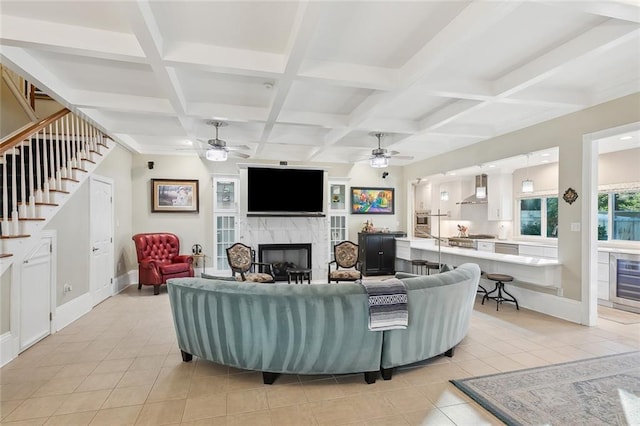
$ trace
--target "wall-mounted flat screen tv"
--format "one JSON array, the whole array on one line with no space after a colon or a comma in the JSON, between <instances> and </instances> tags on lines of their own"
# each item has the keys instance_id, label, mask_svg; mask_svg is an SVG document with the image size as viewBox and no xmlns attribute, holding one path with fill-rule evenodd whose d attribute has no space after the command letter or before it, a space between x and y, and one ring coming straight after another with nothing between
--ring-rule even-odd
<instances>
[{"instance_id":1,"label":"wall-mounted flat screen tv","mask_svg":"<svg viewBox=\"0 0 640 426\"><path fill-rule=\"evenodd\" d=\"M311 169L248 167L247 190L248 197L247 216L324 216L324 171Z\"/></svg>"}]
</instances>

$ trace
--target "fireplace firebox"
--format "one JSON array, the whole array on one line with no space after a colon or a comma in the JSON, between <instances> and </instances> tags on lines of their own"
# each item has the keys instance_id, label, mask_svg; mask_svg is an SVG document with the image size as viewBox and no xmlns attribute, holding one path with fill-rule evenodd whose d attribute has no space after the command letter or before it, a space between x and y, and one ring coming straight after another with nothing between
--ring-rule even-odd
<instances>
[{"instance_id":1,"label":"fireplace firebox","mask_svg":"<svg viewBox=\"0 0 640 426\"><path fill-rule=\"evenodd\" d=\"M287 281L287 268L311 268L311 261L312 245L309 243L289 243L287 244L258 244L258 254L259 262L271 263L275 276L275 281Z\"/></svg>"}]
</instances>

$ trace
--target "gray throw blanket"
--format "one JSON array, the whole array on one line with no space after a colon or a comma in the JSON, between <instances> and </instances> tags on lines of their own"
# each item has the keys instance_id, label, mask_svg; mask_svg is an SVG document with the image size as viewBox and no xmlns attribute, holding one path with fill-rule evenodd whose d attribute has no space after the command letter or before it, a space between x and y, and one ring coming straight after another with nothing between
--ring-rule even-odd
<instances>
[{"instance_id":1,"label":"gray throw blanket","mask_svg":"<svg viewBox=\"0 0 640 426\"><path fill-rule=\"evenodd\" d=\"M360 281L368 294L369 314L369 330L378 331L396 329L406 329L408 324L407 295L405 285L399 279L393 278L382 281L374 280Z\"/></svg>"}]
</instances>

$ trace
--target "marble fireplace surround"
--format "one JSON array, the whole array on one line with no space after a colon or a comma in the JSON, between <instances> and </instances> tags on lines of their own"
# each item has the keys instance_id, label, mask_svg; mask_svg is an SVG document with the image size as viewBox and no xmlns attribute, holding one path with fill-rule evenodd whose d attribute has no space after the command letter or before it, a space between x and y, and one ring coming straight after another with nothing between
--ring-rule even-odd
<instances>
[{"instance_id":1,"label":"marble fireplace surround","mask_svg":"<svg viewBox=\"0 0 640 426\"><path fill-rule=\"evenodd\" d=\"M311 244L312 257L311 261L312 275L315 282L326 282L327 270L329 260L328 217L244 217L240 222L240 233L239 237L241 242L252 247L257 251L260 244Z\"/></svg>"}]
</instances>

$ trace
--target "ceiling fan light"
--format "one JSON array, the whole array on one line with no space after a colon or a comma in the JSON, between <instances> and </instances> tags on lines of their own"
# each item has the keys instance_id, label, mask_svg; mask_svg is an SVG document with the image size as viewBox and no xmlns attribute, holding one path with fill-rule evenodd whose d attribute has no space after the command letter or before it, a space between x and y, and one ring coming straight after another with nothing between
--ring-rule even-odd
<instances>
[{"instance_id":1,"label":"ceiling fan light","mask_svg":"<svg viewBox=\"0 0 640 426\"><path fill-rule=\"evenodd\" d=\"M532 193L534 190L533 181L531 180L527 179L522 181L522 185L521 190L522 193Z\"/></svg>"},{"instance_id":2,"label":"ceiling fan light","mask_svg":"<svg viewBox=\"0 0 640 426\"><path fill-rule=\"evenodd\" d=\"M370 158L370 166L374 168L383 168L388 166L388 158L384 156L375 156Z\"/></svg>"},{"instance_id":3,"label":"ceiling fan light","mask_svg":"<svg viewBox=\"0 0 640 426\"><path fill-rule=\"evenodd\" d=\"M228 160L227 159L227 151L222 149L208 149L206 152L206 159L210 161L215 161L219 162Z\"/></svg>"},{"instance_id":4,"label":"ceiling fan light","mask_svg":"<svg viewBox=\"0 0 640 426\"><path fill-rule=\"evenodd\" d=\"M449 192L447 191L441 191L440 196L441 201L448 201L449 199Z\"/></svg>"}]
</instances>

